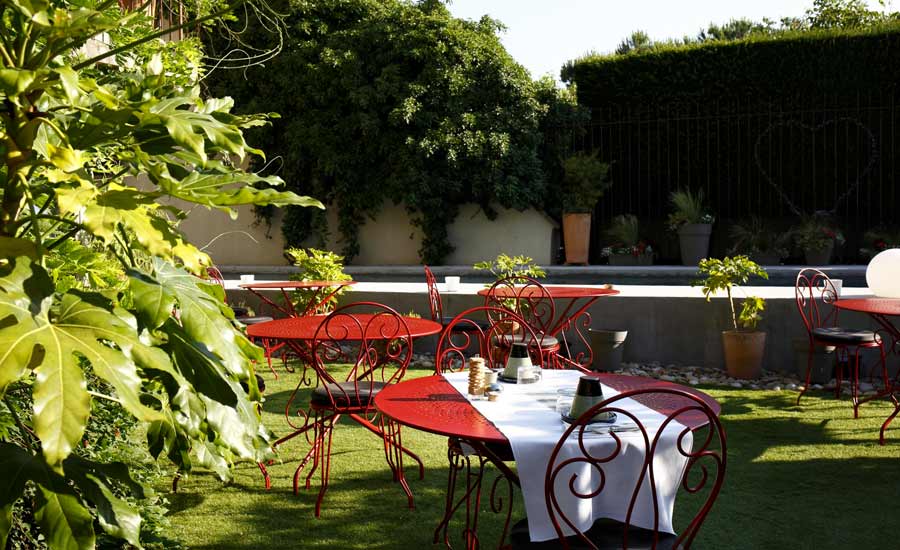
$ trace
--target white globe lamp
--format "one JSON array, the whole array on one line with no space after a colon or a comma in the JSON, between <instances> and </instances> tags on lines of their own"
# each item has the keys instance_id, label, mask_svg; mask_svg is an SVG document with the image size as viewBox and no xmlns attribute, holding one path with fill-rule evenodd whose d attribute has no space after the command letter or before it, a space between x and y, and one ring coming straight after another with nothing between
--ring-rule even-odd
<instances>
[{"instance_id":1,"label":"white globe lamp","mask_svg":"<svg viewBox=\"0 0 900 550\"><path fill-rule=\"evenodd\" d=\"M892 298L900 298L900 249L888 249L876 255L869 263L866 272L866 279L868 287L877 297Z\"/></svg>"}]
</instances>

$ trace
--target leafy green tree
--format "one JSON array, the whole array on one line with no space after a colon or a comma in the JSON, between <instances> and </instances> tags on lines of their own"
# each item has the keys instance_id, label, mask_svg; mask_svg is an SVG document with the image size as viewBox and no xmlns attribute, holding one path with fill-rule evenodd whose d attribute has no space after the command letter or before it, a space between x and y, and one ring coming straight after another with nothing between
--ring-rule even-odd
<instances>
[{"instance_id":1,"label":"leafy green tree","mask_svg":"<svg viewBox=\"0 0 900 550\"><path fill-rule=\"evenodd\" d=\"M755 33L765 33L769 32L768 26L763 23L758 23L746 18L730 19L727 23L719 25L711 22L707 29L700 32L697 37L697 42L703 42L712 40L729 41L738 40L749 36Z\"/></svg>"},{"instance_id":2,"label":"leafy green tree","mask_svg":"<svg viewBox=\"0 0 900 550\"><path fill-rule=\"evenodd\" d=\"M813 6L806 13L806 18L809 28L816 29L847 28L863 28L884 21L888 16L881 11L871 10L865 0L813 0Z\"/></svg>"},{"instance_id":3,"label":"leafy green tree","mask_svg":"<svg viewBox=\"0 0 900 550\"><path fill-rule=\"evenodd\" d=\"M652 48L653 42L647 33L641 30L636 30L620 42L615 51L616 54L623 55L634 52L646 51Z\"/></svg>"},{"instance_id":4,"label":"leafy green tree","mask_svg":"<svg viewBox=\"0 0 900 550\"><path fill-rule=\"evenodd\" d=\"M275 110L283 117L258 134L265 150L278 155L280 173L292 190L319 197L338 208L344 256L351 260L358 252L357 235L367 219L375 215L386 200L404 204L425 234L420 256L428 263L438 263L453 250L447 240L447 225L455 219L460 203L477 202L493 217L492 204L521 209L544 202L545 181L538 153L542 107L535 99L529 74L506 53L497 36L499 23L486 17L477 22L454 19L441 1L413 3L397 0L323 0L315 2L291 2L285 19L291 39L282 54L263 67L242 71L214 73L208 80L211 90L235 96L245 110ZM316 224L306 212L288 211L283 228L288 245L298 246ZM224 46L213 37L209 40L212 52ZM263 28L250 28L263 41Z\"/></svg>"},{"instance_id":5,"label":"leafy green tree","mask_svg":"<svg viewBox=\"0 0 900 550\"><path fill-rule=\"evenodd\" d=\"M0 0L0 305L0 535L0 546L6 546L14 505L24 493L34 494L20 505L30 507L49 548L94 548L96 540L95 524L110 535L139 547L141 516L119 495L144 493L124 463L103 462L78 451L96 399L114 401L146 427L148 448L153 457L166 456L183 472L202 464L226 478L235 459L261 460L267 455L269 434L260 422L255 403L260 398L251 362L262 358L261 351L247 340L223 299L222 289L198 278L210 259L187 241L174 224L182 213L164 204L171 197L228 212L242 204L322 205L309 198L271 188L282 181L236 169L245 157L263 154L245 141L241 130L266 123L266 117L232 115L230 99L202 99L192 77L168 72L161 53L125 60L125 54L155 37L148 33L104 55L120 54L118 68L96 67L100 57L79 61L78 49L89 38L131 26L139 15L121 13L114 1ZM235 6L221 6L199 20L212 19ZM99 380L89 393L87 379Z\"/></svg>"}]
</instances>

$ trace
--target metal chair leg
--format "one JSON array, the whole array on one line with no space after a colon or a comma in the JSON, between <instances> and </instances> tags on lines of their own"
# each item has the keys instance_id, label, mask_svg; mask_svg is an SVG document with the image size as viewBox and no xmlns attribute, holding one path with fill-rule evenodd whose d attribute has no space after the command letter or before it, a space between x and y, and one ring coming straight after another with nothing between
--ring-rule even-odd
<instances>
[{"instance_id":1,"label":"metal chair leg","mask_svg":"<svg viewBox=\"0 0 900 550\"><path fill-rule=\"evenodd\" d=\"M810 385L811 377L811 370L813 365L814 351L814 345L811 340L808 350L808 354L805 384L798 395L796 403L799 406L801 398L808 390Z\"/></svg>"}]
</instances>

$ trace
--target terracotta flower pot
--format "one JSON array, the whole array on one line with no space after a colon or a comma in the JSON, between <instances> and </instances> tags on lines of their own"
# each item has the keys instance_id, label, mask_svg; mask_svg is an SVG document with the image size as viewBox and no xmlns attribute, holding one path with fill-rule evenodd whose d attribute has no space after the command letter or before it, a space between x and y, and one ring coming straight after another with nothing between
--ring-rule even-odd
<instances>
[{"instance_id":1,"label":"terracotta flower pot","mask_svg":"<svg viewBox=\"0 0 900 550\"><path fill-rule=\"evenodd\" d=\"M590 239L591 213L565 213L563 216L563 231L566 255L566 264L574 264L587 265L588 261L589 243Z\"/></svg>"},{"instance_id":2,"label":"terracotta flower pot","mask_svg":"<svg viewBox=\"0 0 900 550\"><path fill-rule=\"evenodd\" d=\"M745 379L755 379L761 375L765 347L766 333L761 331L731 331L722 331L722 336L725 358L726 370L730 377Z\"/></svg>"}]
</instances>

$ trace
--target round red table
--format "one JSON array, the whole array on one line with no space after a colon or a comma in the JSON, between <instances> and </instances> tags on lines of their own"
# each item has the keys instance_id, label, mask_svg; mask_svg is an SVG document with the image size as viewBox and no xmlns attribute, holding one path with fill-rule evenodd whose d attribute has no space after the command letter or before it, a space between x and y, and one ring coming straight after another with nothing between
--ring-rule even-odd
<instances>
[{"instance_id":1,"label":"round red table","mask_svg":"<svg viewBox=\"0 0 900 550\"><path fill-rule=\"evenodd\" d=\"M312 315L303 317L290 317L252 325L247 327L247 334L252 337L288 341L302 340L306 341L313 340L319 327L327 316L321 315ZM332 336L339 334L342 340L360 340L362 335L359 327L366 327L366 339L378 339L382 337L381 327L383 323L393 317L383 315L361 314L355 314L351 317L357 321L353 322L349 316L341 316L334 318L329 327ZM410 336L414 338L436 334L442 330L442 325L435 321L415 317L401 316L408 328Z\"/></svg>"},{"instance_id":2,"label":"round red table","mask_svg":"<svg viewBox=\"0 0 900 550\"><path fill-rule=\"evenodd\" d=\"M543 287L555 303L559 300L569 300L562 312L557 312L556 317L551 323L547 331L548 335L561 338L561 350L567 355L558 357L570 366L587 367L593 361L591 346L581 329L590 327L591 319L587 310L601 297L618 295L620 291L610 288L595 286L575 286L547 285ZM494 293L498 298L513 297L526 297L530 294L541 293L539 289L533 286L529 286L517 295L514 287L503 286L493 289ZM575 333L586 349L587 353L579 353L577 357L572 358L567 337L565 333L569 328L574 328ZM488 297L491 293L492 288L486 288L478 291L478 295ZM580 316L585 318L579 322Z\"/></svg>"},{"instance_id":3,"label":"round red table","mask_svg":"<svg viewBox=\"0 0 900 550\"><path fill-rule=\"evenodd\" d=\"M440 374L404 381L385 388L374 399L375 407L384 415L405 426L440 435L489 444L508 444L507 438ZM606 385L620 392L650 388L672 388L694 394L704 400L717 415L721 409L718 402L710 396L696 389L673 383L650 378L622 375L597 373L597 377ZM662 400L652 402L638 397L637 401L663 414L674 411L684 405L684 401L665 393ZM688 427L697 428L701 425L693 425Z\"/></svg>"},{"instance_id":4,"label":"round red table","mask_svg":"<svg viewBox=\"0 0 900 550\"><path fill-rule=\"evenodd\" d=\"M900 331L894 323L891 318L900 316L900 299L872 297L868 298L860 298L840 299L834 302L833 306L842 310L866 313L880 325L894 339L890 348L899 354L898 345L900 341ZM895 394L900 393L900 373L889 386L876 394L865 399L867 401L872 399L890 396L894 403L895 409L887 418L881 427L879 441L883 445L885 441L885 432L892 420L900 414L900 401Z\"/></svg>"},{"instance_id":5,"label":"round red table","mask_svg":"<svg viewBox=\"0 0 900 550\"><path fill-rule=\"evenodd\" d=\"M462 447L470 446L477 452L471 456L480 461L477 466L470 465L468 457L461 458L467 466L454 463L462 451L450 452L450 480L448 484L447 507L434 532L434 544L442 539L449 548L448 527L455 513L465 511L466 516L464 533L467 548L479 548L477 531L481 481L483 476L485 459L495 465L509 483L519 484L518 475L504 462L513 460L509 440L440 374L406 381L384 388L374 398L374 406L387 420L409 427L458 440ZM620 392L650 388L673 388L696 395L709 405L716 415L720 415L721 407L711 396L692 388L650 378L597 373L602 383ZM636 401L663 414L675 412L687 404L684 399L672 394L659 394L655 396L635 396ZM700 428L709 421L705 415L687 413L679 416L678 422L693 429ZM455 471L465 470L467 490L457 502L452 489L455 485ZM495 506L495 501L503 502L504 498L494 500L498 484L496 480L491 487L490 506L495 513L502 512L503 505ZM501 544L508 528L512 506L511 493L505 499L507 506L506 521ZM402 456L398 456L397 473L403 477Z\"/></svg>"},{"instance_id":6,"label":"round red table","mask_svg":"<svg viewBox=\"0 0 900 550\"><path fill-rule=\"evenodd\" d=\"M242 283L238 287L251 291L263 301L287 316L293 317L310 315L316 312L337 293L343 288L357 283L353 281L269 281L265 282ZM313 295L305 306L302 312L298 313L287 292L300 289L313 291ZM281 290L286 307L275 303L259 291L262 290Z\"/></svg>"}]
</instances>

